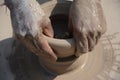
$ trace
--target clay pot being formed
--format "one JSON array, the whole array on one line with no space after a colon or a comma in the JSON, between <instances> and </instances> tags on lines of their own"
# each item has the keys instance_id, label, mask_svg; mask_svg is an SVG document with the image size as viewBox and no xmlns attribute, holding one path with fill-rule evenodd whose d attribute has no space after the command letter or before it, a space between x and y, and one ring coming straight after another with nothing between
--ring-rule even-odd
<instances>
[{"instance_id":1,"label":"clay pot being formed","mask_svg":"<svg viewBox=\"0 0 120 80\"><path fill-rule=\"evenodd\" d=\"M53 27L55 35L55 38L51 38L47 37L46 38L48 41L50 45L57 54L57 55L59 58L68 57L74 55L75 51L74 40L72 37L69 37L69 32L67 26L68 28L68 21L69 11L71 3L69 0L69 2L65 1L59 2L55 1L52 1L42 4L42 8L43 8L47 16L51 18L51 20ZM67 36L68 34L68 38ZM63 39L60 39L61 38Z\"/></svg>"},{"instance_id":2,"label":"clay pot being formed","mask_svg":"<svg viewBox=\"0 0 120 80\"><path fill-rule=\"evenodd\" d=\"M41 60L39 60L41 64L42 65L47 69L51 71L59 74L73 70L77 68L78 66L83 65L86 58L85 57L87 56L81 56L79 63L81 64L72 64L75 63L77 58L74 56L75 50L74 40L73 38L69 36L69 32L67 28L68 22L69 11L71 3L71 1L65 1L59 2L55 1L52 1L42 4L42 7L45 12L47 16L51 18L52 24L54 29L55 35L56 38L53 38L45 37L49 43L52 48L55 52L58 58L57 62L53 62L53 61L46 60L46 58L42 56L43 57L39 56L40 57L39 59ZM56 39L58 38L64 38L62 39ZM63 36L65 35L67 34L67 36Z\"/></svg>"},{"instance_id":3,"label":"clay pot being formed","mask_svg":"<svg viewBox=\"0 0 120 80\"><path fill-rule=\"evenodd\" d=\"M52 23L54 30L55 34L55 38L51 38L47 37L46 38L53 50L57 53L58 61L56 62L46 61L44 57L43 56L41 57L40 55L40 63L49 70L53 72L58 73L58 74L70 71L76 69L76 67L77 67L83 64L86 58L84 57L86 56L83 56L81 57L79 63L81 64L77 64L75 63L77 58L74 56L75 50L74 40L69 34L69 32L67 28L68 26L68 21L69 11L71 3L71 1L65 1L59 2L55 1L52 1L42 4L42 8L43 8L47 16L51 18ZM58 38L64 38L62 39L56 39ZM73 64L74 63L76 64Z\"/></svg>"},{"instance_id":4,"label":"clay pot being formed","mask_svg":"<svg viewBox=\"0 0 120 80\"><path fill-rule=\"evenodd\" d=\"M39 60L41 65L47 70L55 73L60 74L67 72L72 71L78 68L78 67L81 68L85 65L88 60L88 59L91 54L86 54L88 53L84 54L83 54L79 57L78 58L74 56L75 50L74 39L70 36L67 37L69 38L59 39L46 37L47 40L52 48L57 54L58 59L57 62L53 62L48 60L46 60L46 58L42 56L39 56ZM55 33L55 36L60 35L60 36L57 37L60 38L61 38L61 34L63 36L65 35L63 34L67 32L69 33L68 29L67 28L69 12L70 7L71 3L71 1L65 1L59 2L55 1L52 1L42 4L42 8L43 8L47 16L50 17L52 22ZM90 61L93 59L89 60ZM94 56L91 56L93 57L94 57ZM95 54L92 54L93 55Z\"/></svg>"}]
</instances>

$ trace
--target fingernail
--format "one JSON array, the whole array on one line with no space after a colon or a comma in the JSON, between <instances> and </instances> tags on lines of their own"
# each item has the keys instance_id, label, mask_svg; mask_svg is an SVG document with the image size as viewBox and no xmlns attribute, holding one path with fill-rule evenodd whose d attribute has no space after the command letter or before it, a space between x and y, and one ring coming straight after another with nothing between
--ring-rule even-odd
<instances>
[{"instance_id":1,"label":"fingernail","mask_svg":"<svg viewBox=\"0 0 120 80\"><path fill-rule=\"evenodd\" d=\"M80 53L76 53L75 56L78 57L82 54L79 52Z\"/></svg>"},{"instance_id":2,"label":"fingernail","mask_svg":"<svg viewBox=\"0 0 120 80\"><path fill-rule=\"evenodd\" d=\"M90 47L92 48L89 48L89 51L93 51L94 47Z\"/></svg>"},{"instance_id":3,"label":"fingernail","mask_svg":"<svg viewBox=\"0 0 120 80\"><path fill-rule=\"evenodd\" d=\"M87 53L88 52L88 48L84 47L85 48L81 48L81 53Z\"/></svg>"},{"instance_id":4,"label":"fingernail","mask_svg":"<svg viewBox=\"0 0 120 80\"><path fill-rule=\"evenodd\" d=\"M49 56L50 60L54 61L55 63L57 60L57 56Z\"/></svg>"}]
</instances>

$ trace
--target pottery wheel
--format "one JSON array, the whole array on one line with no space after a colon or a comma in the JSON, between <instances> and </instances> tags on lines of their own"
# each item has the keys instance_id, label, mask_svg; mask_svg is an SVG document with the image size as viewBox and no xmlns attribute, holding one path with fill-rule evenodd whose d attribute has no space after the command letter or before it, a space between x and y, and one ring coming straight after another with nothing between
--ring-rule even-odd
<instances>
[{"instance_id":1,"label":"pottery wheel","mask_svg":"<svg viewBox=\"0 0 120 80\"><path fill-rule=\"evenodd\" d=\"M12 31L10 21L9 14L8 10L6 13L5 8L6 7L0 7L0 26L1 24L0 31L0 80L120 80L120 30L119 32L120 28L120 13L119 9L120 5L120 0L102 0L102 3L105 15L107 20L107 24L108 30L106 34L102 36L102 37L99 43L96 47L94 51L90 53L89 54L86 59L85 65L67 73L66 73L59 75L56 74L51 72L40 65L38 61L38 57L33 54L27 50L24 46L19 44L13 37L12 39Z\"/></svg>"}]
</instances>

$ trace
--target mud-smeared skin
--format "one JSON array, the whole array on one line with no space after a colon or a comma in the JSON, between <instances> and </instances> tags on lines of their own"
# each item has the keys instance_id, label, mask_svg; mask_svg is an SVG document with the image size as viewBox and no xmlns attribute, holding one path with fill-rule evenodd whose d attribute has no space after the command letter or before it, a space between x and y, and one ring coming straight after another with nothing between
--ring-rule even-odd
<instances>
[{"instance_id":1,"label":"mud-smeared skin","mask_svg":"<svg viewBox=\"0 0 120 80\"><path fill-rule=\"evenodd\" d=\"M82 53L85 53L93 50L95 46L100 38L102 34L106 32L106 23L103 13L101 5L100 0L74 0L74 1L71 7L70 14L70 18L69 25L71 32L72 32L76 42L76 56L79 56L81 52Z\"/></svg>"},{"instance_id":2,"label":"mud-smeared skin","mask_svg":"<svg viewBox=\"0 0 120 80\"><path fill-rule=\"evenodd\" d=\"M14 33L17 39L22 43L27 46L28 49L33 52L37 54L38 55L42 55L47 56L46 58L52 59L56 60L57 58L55 54L49 45L47 41L43 36L43 34L45 34L50 37L53 37L54 35L53 30L51 26L51 22L50 22L49 18L46 17L43 10L41 8L39 4L36 0L5 0L5 5L10 9L11 19L12 24Z\"/></svg>"},{"instance_id":3,"label":"mud-smeared skin","mask_svg":"<svg viewBox=\"0 0 120 80\"><path fill-rule=\"evenodd\" d=\"M51 23L48 17L47 19L46 17L43 10L41 9L39 3L34 0L5 0L5 5L10 9L11 17L12 24L15 35L17 39L27 46L29 50L30 50L38 55L44 55L40 53L44 53L48 54L46 56L52 59L57 59L57 57L51 48L48 43L43 36L43 33L50 37L53 37L53 30L51 26ZM74 1L71 7L70 16L70 21L69 27L70 27L76 42L76 56L78 56L80 52L86 53L84 52L92 51L94 47L103 33L106 31L106 23L103 14L101 5L99 0L74 0Z\"/></svg>"}]
</instances>

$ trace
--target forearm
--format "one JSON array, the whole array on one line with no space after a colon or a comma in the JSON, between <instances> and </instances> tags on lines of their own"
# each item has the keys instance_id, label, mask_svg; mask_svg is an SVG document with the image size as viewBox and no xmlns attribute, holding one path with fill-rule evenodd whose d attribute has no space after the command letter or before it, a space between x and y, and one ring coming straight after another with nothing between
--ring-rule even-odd
<instances>
[{"instance_id":1,"label":"forearm","mask_svg":"<svg viewBox=\"0 0 120 80\"><path fill-rule=\"evenodd\" d=\"M39 3L34 0L6 0L6 2L5 2L7 7L10 9L11 17L12 26L15 34L22 35L20 36L24 37L28 34L35 37L38 33L39 32L43 33L42 32L42 30L43 29L39 28L39 24L38 23L42 22L42 20L45 15L45 14L41 8L39 4Z\"/></svg>"},{"instance_id":2,"label":"forearm","mask_svg":"<svg viewBox=\"0 0 120 80\"><path fill-rule=\"evenodd\" d=\"M96 1L99 1L97 0L75 0L72 2L76 5L87 7L92 8L90 7L94 5Z\"/></svg>"},{"instance_id":3,"label":"forearm","mask_svg":"<svg viewBox=\"0 0 120 80\"><path fill-rule=\"evenodd\" d=\"M91 18L88 18L93 14L94 10L93 12L94 9L92 8L96 8L92 6L94 6L93 1L94 0L90 1L92 0L74 0L73 5L72 3L72 8L74 9L71 9L75 12L77 13L75 13L73 14L79 15L80 19L84 20L83 19L85 20L86 18L87 20ZM77 11L78 12L76 12L76 11Z\"/></svg>"}]
</instances>

